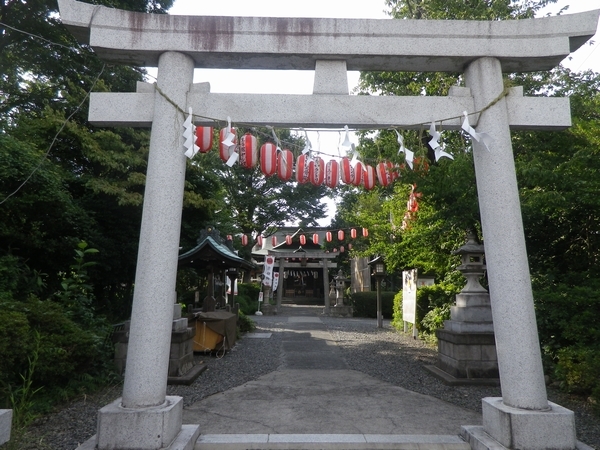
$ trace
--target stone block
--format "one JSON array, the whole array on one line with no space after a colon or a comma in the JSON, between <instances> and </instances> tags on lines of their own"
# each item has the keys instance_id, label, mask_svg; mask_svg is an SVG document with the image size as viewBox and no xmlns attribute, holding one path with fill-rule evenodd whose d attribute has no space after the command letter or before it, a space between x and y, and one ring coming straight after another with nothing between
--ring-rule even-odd
<instances>
[{"instance_id":1,"label":"stone block","mask_svg":"<svg viewBox=\"0 0 600 450\"><path fill-rule=\"evenodd\" d=\"M494 345L481 345L481 350L482 360L487 361L496 361L497 363L497 357L496 346Z\"/></svg>"},{"instance_id":2,"label":"stone block","mask_svg":"<svg viewBox=\"0 0 600 450\"><path fill-rule=\"evenodd\" d=\"M164 404L156 407L137 408L133 409L122 407L120 398L99 410L98 417L98 430L96 444L98 450L118 449L123 450L133 450L137 449L156 450L168 447L181 431L183 404L182 397L167 396Z\"/></svg>"},{"instance_id":3,"label":"stone block","mask_svg":"<svg viewBox=\"0 0 600 450\"><path fill-rule=\"evenodd\" d=\"M449 321L444 321L444 330L453 332L461 334L493 334L494 330L492 322L460 322L452 320L447 320Z\"/></svg>"},{"instance_id":4,"label":"stone block","mask_svg":"<svg viewBox=\"0 0 600 450\"><path fill-rule=\"evenodd\" d=\"M176 320L181 318L182 316L182 309L180 304L176 303L174 304L173 315L173 320Z\"/></svg>"},{"instance_id":5,"label":"stone block","mask_svg":"<svg viewBox=\"0 0 600 450\"><path fill-rule=\"evenodd\" d=\"M172 329L173 332L178 332L185 331L188 327L188 319L186 318L178 318L180 319L173 320Z\"/></svg>"},{"instance_id":6,"label":"stone block","mask_svg":"<svg viewBox=\"0 0 600 450\"><path fill-rule=\"evenodd\" d=\"M194 365L194 357L192 352L191 354L185 355L180 358L173 359L169 359L168 374L169 377L176 377L185 375L188 371L192 369Z\"/></svg>"},{"instance_id":7,"label":"stone block","mask_svg":"<svg viewBox=\"0 0 600 450\"><path fill-rule=\"evenodd\" d=\"M342 60L335 61L321 60L317 60L315 64L315 74L314 79L313 94L332 94L347 95L349 94L348 85L346 61Z\"/></svg>"},{"instance_id":8,"label":"stone block","mask_svg":"<svg viewBox=\"0 0 600 450\"><path fill-rule=\"evenodd\" d=\"M576 436L574 415L572 411L553 403L549 402L550 410L546 411L539 411L519 409L505 405L500 397L488 397L481 400L484 431L501 444L509 448L535 450L572 450L576 448Z\"/></svg>"},{"instance_id":9,"label":"stone block","mask_svg":"<svg viewBox=\"0 0 600 450\"><path fill-rule=\"evenodd\" d=\"M463 333L453 332L443 329L439 329L435 332L438 338L459 345L495 345L494 333Z\"/></svg>"},{"instance_id":10,"label":"stone block","mask_svg":"<svg viewBox=\"0 0 600 450\"><path fill-rule=\"evenodd\" d=\"M489 293L477 294L464 293L460 293L456 295L455 300L456 306L462 307L481 306L491 306Z\"/></svg>"},{"instance_id":11,"label":"stone block","mask_svg":"<svg viewBox=\"0 0 600 450\"><path fill-rule=\"evenodd\" d=\"M354 307L350 306L340 305L342 306L335 306L330 308L329 310L329 314L328 315L335 317L353 317L353 308Z\"/></svg>"},{"instance_id":12,"label":"stone block","mask_svg":"<svg viewBox=\"0 0 600 450\"><path fill-rule=\"evenodd\" d=\"M471 306L467 307L451 306L451 318L453 321L464 322L487 322L492 323L492 312L491 307L487 306Z\"/></svg>"},{"instance_id":13,"label":"stone block","mask_svg":"<svg viewBox=\"0 0 600 450\"><path fill-rule=\"evenodd\" d=\"M11 409L0 409L0 445L4 444L10 440L12 422L12 418L13 412Z\"/></svg>"}]
</instances>

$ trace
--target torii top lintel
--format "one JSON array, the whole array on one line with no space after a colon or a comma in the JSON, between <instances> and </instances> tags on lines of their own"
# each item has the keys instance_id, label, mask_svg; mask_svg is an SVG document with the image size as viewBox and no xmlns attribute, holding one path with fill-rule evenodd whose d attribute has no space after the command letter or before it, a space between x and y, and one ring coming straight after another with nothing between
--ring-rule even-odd
<instances>
[{"instance_id":1,"label":"torii top lintel","mask_svg":"<svg viewBox=\"0 0 600 450\"><path fill-rule=\"evenodd\" d=\"M316 60L345 60L349 70L427 71L460 72L474 59L487 56L499 59L505 72L549 70L593 36L596 31L600 10L568 15L535 19L492 21L285 18L249 17L183 16L137 13L69 0L58 0L62 22L83 43L89 44L100 57L107 61L131 65L156 67L160 53L176 51L190 55L198 68L276 69L314 70Z\"/></svg>"}]
</instances>

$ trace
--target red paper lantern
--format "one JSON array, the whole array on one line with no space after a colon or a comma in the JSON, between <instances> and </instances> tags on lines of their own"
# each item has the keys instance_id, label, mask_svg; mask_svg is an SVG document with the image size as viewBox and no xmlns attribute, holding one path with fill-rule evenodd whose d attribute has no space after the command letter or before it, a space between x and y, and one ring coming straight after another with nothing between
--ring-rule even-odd
<instances>
[{"instance_id":1,"label":"red paper lantern","mask_svg":"<svg viewBox=\"0 0 600 450\"><path fill-rule=\"evenodd\" d=\"M214 134L213 131L213 127L196 127L196 145L198 146L201 153L206 153L212 149L213 143L213 138Z\"/></svg>"},{"instance_id":2,"label":"red paper lantern","mask_svg":"<svg viewBox=\"0 0 600 450\"><path fill-rule=\"evenodd\" d=\"M339 164L337 160L331 160L327 162L325 169L325 184L329 187L336 188L338 184L340 175L340 168Z\"/></svg>"},{"instance_id":3,"label":"red paper lantern","mask_svg":"<svg viewBox=\"0 0 600 450\"><path fill-rule=\"evenodd\" d=\"M359 162L358 161L356 165L353 169L352 177L353 176L351 183L355 186L359 186L364 183L363 182L365 169L363 163Z\"/></svg>"},{"instance_id":4,"label":"red paper lantern","mask_svg":"<svg viewBox=\"0 0 600 450\"><path fill-rule=\"evenodd\" d=\"M340 173L342 182L346 184L351 184L354 177L354 170L351 165L348 157L342 157L340 165Z\"/></svg>"},{"instance_id":5,"label":"red paper lantern","mask_svg":"<svg viewBox=\"0 0 600 450\"><path fill-rule=\"evenodd\" d=\"M312 238L313 244L317 245L319 242L319 235L315 233Z\"/></svg>"},{"instance_id":6,"label":"red paper lantern","mask_svg":"<svg viewBox=\"0 0 600 450\"><path fill-rule=\"evenodd\" d=\"M337 253L337 248L334 248L333 251L333 253Z\"/></svg>"},{"instance_id":7,"label":"red paper lantern","mask_svg":"<svg viewBox=\"0 0 600 450\"><path fill-rule=\"evenodd\" d=\"M363 184L365 188L365 189L369 190L374 189L376 176L375 169L373 166L367 165L364 170L363 175Z\"/></svg>"},{"instance_id":8,"label":"red paper lantern","mask_svg":"<svg viewBox=\"0 0 600 450\"><path fill-rule=\"evenodd\" d=\"M296 164L296 179L299 183L303 184L309 181L309 162L307 154L303 154L298 157Z\"/></svg>"},{"instance_id":9,"label":"red paper lantern","mask_svg":"<svg viewBox=\"0 0 600 450\"><path fill-rule=\"evenodd\" d=\"M350 242L348 245L349 250L351 250L353 246L352 245Z\"/></svg>"},{"instance_id":10,"label":"red paper lantern","mask_svg":"<svg viewBox=\"0 0 600 450\"><path fill-rule=\"evenodd\" d=\"M276 173L277 167L277 148L275 144L269 142L262 145L260 151L260 162L261 170L264 175L270 176Z\"/></svg>"},{"instance_id":11,"label":"red paper lantern","mask_svg":"<svg viewBox=\"0 0 600 450\"><path fill-rule=\"evenodd\" d=\"M257 141L255 137L250 133L246 133L240 140L239 151L239 162L242 167L249 169L255 167L258 161Z\"/></svg>"},{"instance_id":12,"label":"red paper lantern","mask_svg":"<svg viewBox=\"0 0 600 450\"><path fill-rule=\"evenodd\" d=\"M387 161L385 162L380 162L377 166L376 173L377 171L377 177L379 184L385 187L389 185L393 180L393 170L394 166L391 162Z\"/></svg>"},{"instance_id":13,"label":"red paper lantern","mask_svg":"<svg viewBox=\"0 0 600 450\"><path fill-rule=\"evenodd\" d=\"M220 158L226 163L235 150L235 146L229 147L223 144L223 141L227 139L228 133L226 128L220 129L219 150ZM231 133L234 134L233 143L237 145L237 138L235 129L231 127Z\"/></svg>"},{"instance_id":14,"label":"red paper lantern","mask_svg":"<svg viewBox=\"0 0 600 450\"><path fill-rule=\"evenodd\" d=\"M272 236L272 246L275 247L277 246L277 238L276 236Z\"/></svg>"},{"instance_id":15,"label":"red paper lantern","mask_svg":"<svg viewBox=\"0 0 600 450\"><path fill-rule=\"evenodd\" d=\"M242 234L241 238L242 246L247 246L248 244L248 236L244 234Z\"/></svg>"},{"instance_id":16,"label":"red paper lantern","mask_svg":"<svg viewBox=\"0 0 600 450\"><path fill-rule=\"evenodd\" d=\"M363 237L368 237L369 233L368 234L368 229L366 228L362 228L362 233Z\"/></svg>"},{"instance_id":17,"label":"red paper lantern","mask_svg":"<svg viewBox=\"0 0 600 450\"><path fill-rule=\"evenodd\" d=\"M283 149L277 156L277 174L280 179L284 181L288 181L292 177L293 173L293 153L287 149Z\"/></svg>"},{"instance_id":18,"label":"red paper lantern","mask_svg":"<svg viewBox=\"0 0 600 450\"><path fill-rule=\"evenodd\" d=\"M331 242L332 240L332 232L328 231L326 233L326 240L327 242Z\"/></svg>"},{"instance_id":19,"label":"red paper lantern","mask_svg":"<svg viewBox=\"0 0 600 450\"><path fill-rule=\"evenodd\" d=\"M344 232L343 230L339 230L338 233L338 240L343 241L344 239Z\"/></svg>"},{"instance_id":20,"label":"red paper lantern","mask_svg":"<svg viewBox=\"0 0 600 450\"><path fill-rule=\"evenodd\" d=\"M292 236L288 235L286 235L286 239L285 237L286 243L287 245L291 245L292 243Z\"/></svg>"},{"instance_id":21,"label":"red paper lantern","mask_svg":"<svg viewBox=\"0 0 600 450\"><path fill-rule=\"evenodd\" d=\"M306 246L306 236L304 235L300 235L300 244L304 246L305 244Z\"/></svg>"},{"instance_id":22,"label":"red paper lantern","mask_svg":"<svg viewBox=\"0 0 600 450\"><path fill-rule=\"evenodd\" d=\"M257 240L258 246L262 248L263 242L263 238L260 234L258 237L257 235Z\"/></svg>"},{"instance_id":23,"label":"red paper lantern","mask_svg":"<svg viewBox=\"0 0 600 450\"><path fill-rule=\"evenodd\" d=\"M319 186L323 184L325 175L325 165L323 159L319 157L315 157L309 164L309 179L312 184L316 186Z\"/></svg>"},{"instance_id":24,"label":"red paper lantern","mask_svg":"<svg viewBox=\"0 0 600 450\"><path fill-rule=\"evenodd\" d=\"M354 240L357 236L357 230L353 228L352 230L351 228L351 236Z\"/></svg>"},{"instance_id":25,"label":"red paper lantern","mask_svg":"<svg viewBox=\"0 0 600 450\"><path fill-rule=\"evenodd\" d=\"M342 254L345 250L345 247L343 246L344 245L340 246L340 251Z\"/></svg>"}]
</instances>

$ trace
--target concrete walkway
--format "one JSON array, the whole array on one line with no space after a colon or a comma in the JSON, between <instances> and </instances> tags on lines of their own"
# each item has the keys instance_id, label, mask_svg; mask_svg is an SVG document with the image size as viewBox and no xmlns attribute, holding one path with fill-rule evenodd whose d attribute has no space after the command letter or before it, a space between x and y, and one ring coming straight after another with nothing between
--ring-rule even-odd
<instances>
[{"instance_id":1,"label":"concrete walkway","mask_svg":"<svg viewBox=\"0 0 600 450\"><path fill-rule=\"evenodd\" d=\"M236 388L204 399L184 409L183 423L200 424L201 434L195 449L226 448L350 448L470 449L458 436L462 425L480 425L481 415L432 397L412 392L349 369L338 348L314 308L284 308L284 314L292 312L288 317L278 317L279 321L287 321L283 332L281 364L277 370ZM271 318L255 317L258 324Z\"/></svg>"}]
</instances>

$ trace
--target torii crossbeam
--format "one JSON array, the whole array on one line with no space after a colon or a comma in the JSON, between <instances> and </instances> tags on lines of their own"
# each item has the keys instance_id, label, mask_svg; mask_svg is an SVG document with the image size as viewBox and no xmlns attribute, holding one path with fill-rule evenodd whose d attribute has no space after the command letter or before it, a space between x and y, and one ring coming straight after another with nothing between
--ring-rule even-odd
<instances>
[{"instance_id":1,"label":"torii crossbeam","mask_svg":"<svg viewBox=\"0 0 600 450\"><path fill-rule=\"evenodd\" d=\"M182 442L194 442L198 427L181 426L181 398L165 396L185 169L182 130L184 113L190 106L197 115L222 119L229 115L242 123L288 127L418 128L424 123L443 118L446 128L460 128L462 111L481 112L476 119L477 128L490 134L495 142L490 150L474 141L474 159L488 273L502 393L502 398L483 399L483 427L469 434L473 447L488 439L507 448L575 450L576 442L573 412L548 402L544 381L510 134L510 129L562 129L571 125L568 99L523 97L521 89L513 89L504 97L502 73L551 69L595 34L600 10L549 18L512 21L451 21L168 16L128 12L69 0L58 0L62 21L80 41L91 46L103 60L114 63L159 67L156 86L139 83L137 93L95 93L91 96L89 122L100 125L152 127L125 383L122 398L100 410L97 437L87 445L101 449L135 449L181 448ZM212 94L207 84L192 85L194 67L211 68L316 70L313 96L288 95ZM453 89L448 97L348 96L346 70L439 71L463 73L466 87Z\"/></svg>"}]
</instances>

